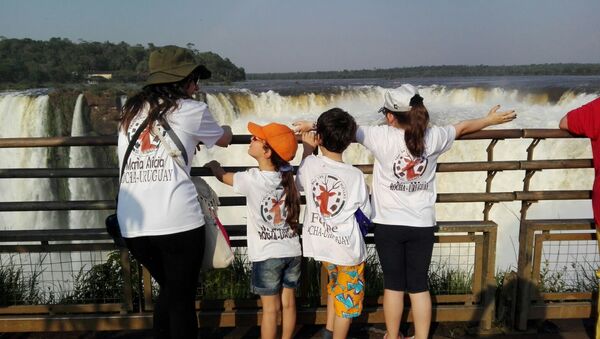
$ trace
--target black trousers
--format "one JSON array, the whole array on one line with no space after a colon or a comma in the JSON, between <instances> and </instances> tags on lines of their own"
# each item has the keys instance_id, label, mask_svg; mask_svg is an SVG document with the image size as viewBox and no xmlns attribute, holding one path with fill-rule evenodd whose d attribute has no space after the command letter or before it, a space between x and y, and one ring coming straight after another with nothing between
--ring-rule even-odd
<instances>
[{"instance_id":1,"label":"black trousers","mask_svg":"<svg viewBox=\"0 0 600 339\"><path fill-rule=\"evenodd\" d=\"M135 259L148 269L153 278L158 282L160 289L158 300L154 306L153 325L156 339L197 339L198 325L195 309L195 302L198 277L202 261L204 246L205 228L201 227L189 231L167 235L130 238L125 238L129 250Z\"/></svg>"},{"instance_id":2,"label":"black trousers","mask_svg":"<svg viewBox=\"0 0 600 339\"><path fill-rule=\"evenodd\" d=\"M396 291L405 291L409 293L416 293L428 291L428 274L435 239L434 232L434 227L414 227L398 225L375 224L374 238L384 277L384 288Z\"/></svg>"}]
</instances>

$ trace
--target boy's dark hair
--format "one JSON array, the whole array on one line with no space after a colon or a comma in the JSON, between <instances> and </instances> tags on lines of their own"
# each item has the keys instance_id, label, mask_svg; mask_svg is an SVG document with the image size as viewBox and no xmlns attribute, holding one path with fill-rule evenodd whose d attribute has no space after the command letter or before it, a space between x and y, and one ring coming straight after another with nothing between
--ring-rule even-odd
<instances>
[{"instance_id":1,"label":"boy's dark hair","mask_svg":"<svg viewBox=\"0 0 600 339\"><path fill-rule=\"evenodd\" d=\"M347 112L339 108L333 108L321 114L317 121L316 131L321 140L322 146L330 152L341 153L346 149L355 138L356 135L357 125L354 118Z\"/></svg>"}]
</instances>

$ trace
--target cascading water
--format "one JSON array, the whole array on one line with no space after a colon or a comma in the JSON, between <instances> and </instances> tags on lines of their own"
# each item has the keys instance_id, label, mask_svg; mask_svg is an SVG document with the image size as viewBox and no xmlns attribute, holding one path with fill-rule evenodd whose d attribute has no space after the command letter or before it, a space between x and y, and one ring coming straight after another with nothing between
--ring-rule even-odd
<instances>
[{"instance_id":1,"label":"cascading water","mask_svg":"<svg viewBox=\"0 0 600 339\"><path fill-rule=\"evenodd\" d=\"M256 93L246 90L208 94L207 101L212 112L220 123L232 125L235 134L247 134L246 125L248 121L263 123L274 121L288 124L298 119L315 119L321 113L330 108L339 107L353 114L359 124L377 124L383 121L377 110L381 105L384 88L377 86L361 86L342 89L331 93L308 93L296 95L284 95L271 91ZM556 101L552 101L546 93L536 94L520 90L506 90L502 88L449 88L445 86L422 86L420 90L430 113L432 123L440 125L455 123L461 120L484 116L492 106L499 104L505 109L516 109L519 118L510 124L494 127L499 128L557 128L559 119L568 111L596 98L595 94L566 92ZM489 217L499 224L496 265L500 268L516 267L520 210L520 202L497 203ZM559 189L590 189L593 179L593 169L575 170L547 170L534 176L530 190ZM528 214L529 218L564 218L591 217L591 205L589 201L560 202L546 201L533 205ZM553 140L541 143L536 150L534 159L587 158L591 156L589 142L585 140ZM468 173L442 173L438 175L437 188L439 193L462 192L485 192L485 172ZM451 150L442 156L441 162L482 161L487 160L486 147L490 141L457 141ZM246 154L247 146L230 146L229 150L212 149L196 157L195 166L200 166L211 159L215 159L226 165L254 165L255 161ZM436 209L438 220L478 220L482 219L483 203L461 204L457 212L457 204L437 204ZM525 160L527 147L531 140L500 141L495 149L494 160ZM493 182L492 192L510 192L523 190L523 171L506 171L497 175ZM358 145L352 145L344 155L346 161L354 163L372 163L372 158L367 150ZM233 213L224 213L224 223L245 223L239 216L244 212L240 210ZM228 187L210 179L210 183L221 195L233 195ZM298 164L301 150L293 163Z\"/></svg>"},{"instance_id":2,"label":"cascading water","mask_svg":"<svg viewBox=\"0 0 600 339\"><path fill-rule=\"evenodd\" d=\"M105 191L106 180L95 178L68 178L69 196L69 200L98 200L109 199ZM69 212L69 228L96 228L103 227L105 218L108 212L104 211L97 211L75 210ZM97 163L92 152L94 148L88 147L71 147L69 155L69 168L93 168L97 167ZM71 136L75 137L80 136L89 136L90 132L83 114L83 105L84 97L81 93L77 99L73 114L73 118L71 132Z\"/></svg>"},{"instance_id":3,"label":"cascading water","mask_svg":"<svg viewBox=\"0 0 600 339\"><path fill-rule=\"evenodd\" d=\"M100 200L107 199L106 184L107 179L95 178L68 178L69 200ZM85 210L73 210L69 212L68 227L73 229L86 228L100 228L104 226L104 220L111 211ZM65 254L71 258L65 262L71 264L71 267L63 271L76 273L88 266L87 269L91 268L92 263L98 263L103 261L104 254L98 252L91 251L87 252L74 252ZM92 147L71 147L69 154L69 168L93 168L97 167L97 161L95 160ZM84 115L84 95L80 94L77 99L73 113L73 117L71 131L71 137L90 136L90 129L87 125ZM72 281L73 277L70 275L62 278L68 288Z\"/></svg>"},{"instance_id":4,"label":"cascading water","mask_svg":"<svg viewBox=\"0 0 600 339\"><path fill-rule=\"evenodd\" d=\"M377 85L363 86L352 85L305 92L289 93L271 90L254 92L250 89L232 89L208 91L207 102L216 119L221 123L231 125L235 134L247 134L246 125L248 121L263 123L274 121L288 124L298 119L316 119L320 113L330 108L339 107L348 111L355 116L359 124L377 124L382 122L381 114L377 113L385 87ZM419 86L433 124L442 125L482 116L495 104L501 104L503 109L515 109L519 116L514 122L495 128L556 128L561 115L597 97L598 86L591 90L573 92L565 89L557 95L550 95L542 90L512 89L501 87L458 87L438 85ZM31 93L0 94L0 114L4 123L0 128L0 137L46 136L48 96ZM497 203L491 210L490 218L499 224L497 260L497 268L515 267L517 254L520 202ZM575 170L545 170L533 176L530 190L590 189L593 179L593 169ZM2 179L0 183L1 201L55 200L57 195L47 179ZM535 203L529 211L528 218L570 218L591 217L591 201L547 202ZM591 154L588 140L545 140L537 146L534 159L590 158ZM5 229L22 229L68 227L57 223L55 212L0 213L0 228ZM438 173L437 192L485 192L485 172L463 173ZM247 153L247 145L234 145L226 149L213 148L199 152L194 161L194 166L200 166L214 158L227 166L247 165L255 166L255 161ZM1 168L47 167L47 151L43 148L24 149L0 149ZM488 141L457 141L451 150L441 157L441 162L470 161L485 161ZM112 199L106 192L107 183L93 179L69 179L69 200ZM466 204L436 204L437 220L481 220L483 203ZM529 140L499 141L494 153L494 160L525 160ZM522 191L524 173L520 171L505 171L497 174L493 182L492 192ZM73 211L69 213L68 228L102 227L103 212ZM69 167L95 167L92 148L71 147L69 161ZM80 95L73 111L72 136L89 135ZM371 154L360 145L352 145L344 155L345 161L362 164L372 162ZM243 224L244 207L221 208L220 215L224 223ZM211 178L206 179L220 195L234 195L230 188ZM298 165L300 151L293 162Z\"/></svg>"},{"instance_id":5,"label":"cascading water","mask_svg":"<svg viewBox=\"0 0 600 339\"><path fill-rule=\"evenodd\" d=\"M0 96L0 138L27 137L48 137L48 95L38 93L22 92L14 92ZM0 201L10 202L19 201L49 201L56 200L56 196L49 179L0 179ZM39 229L58 228L58 212L10 212L0 213L0 229ZM0 149L0 168L43 168L48 167L48 148L10 148Z\"/></svg>"},{"instance_id":6,"label":"cascading water","mask_svg":"<svg viewBox=\"0 0 600 339\"><path fill-rule=\"evenodd\" d=\"M49 97L43 93L16 92L0 96L0 118L3 123L0 126L0 137L4 138L19 137L48 137L48 105ZM51 201L56 200L57 194L49 179L1 179L0 184L0 200L8 202L25 201ZM53 211L41 211L39 212L8 212L0 213L0 229L23 230L60 228L59 212ZM48 148L8 148L0 150L0 168L47 168L49 161ZM54 253L48 254L32 253L28 256L17 256L26 274L34 275L38 272L40 281L51 281L55 276L39 264L44 261L55 263L60 267L60 273L70 268L70 255L62 253ZM0 264L14 261L10 254L3 254L0 258Z\"/></svg>"}]
</instances>

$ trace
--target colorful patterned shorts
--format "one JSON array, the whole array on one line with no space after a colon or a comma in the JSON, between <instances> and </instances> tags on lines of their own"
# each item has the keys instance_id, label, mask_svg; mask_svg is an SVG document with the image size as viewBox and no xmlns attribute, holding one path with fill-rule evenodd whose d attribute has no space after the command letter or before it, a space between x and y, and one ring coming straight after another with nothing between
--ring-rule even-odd
<instances>
[{"instance_id":1,"label":"colorful patterned shorts","mask_svg":"<svg viewBox=\"0 0 600 339\"><path fill-rule=\"evenodd\" d=\"M357 317L362 313L364 294L364 262L358 265L352 266L347 266L335 265L327 262L323 262L324 267L327 269L329 281L327 287L328 294L334 297L334 307L336 315L343 318L352 318Z\"/></svg>"}]
</instances>

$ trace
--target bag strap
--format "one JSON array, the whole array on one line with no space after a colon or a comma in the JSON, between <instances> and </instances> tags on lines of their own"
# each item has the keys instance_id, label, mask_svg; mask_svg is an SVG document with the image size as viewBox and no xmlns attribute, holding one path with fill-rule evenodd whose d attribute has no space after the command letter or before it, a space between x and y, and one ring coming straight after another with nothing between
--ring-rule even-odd
<instances>
[{"instance_id":1,"label":"bag strap","mask_svg":"<svg viewBox=\"0 0 600 339\"><path fill-rule=\"evenodd\" d=\"M168 142L163 135L158 129L153 126L153 130L154 134L158 136L161 141L161 145L163 145L176 164L180 166L191 181L195 181L187 171L184 164L180 159L179 155L184 158L183 154L187 154L183 145L177 135L170 127L164 118L160 117L158 121L166 131L170 131L172 133L166 132L169 136L173 141L173 142L179 149L179 151L174 151L171 147ZM218 198L213 192L209 198L199 193L198 194L198 199L206 203L210 210L212 214L213 218L218 219L216 213L219 202Z\"/></svg>"},{"instance_id":2,"label":"bag strap","mask_svg":"<svg viewBox=\"0 0 600 339\"><path fill-rule=\"evenodd\" d=\"M128 146L124 155L119 178L119 187L120 189L121 179L123 175L125 167L135 144L137 140L142 132L146 127L148 125L150 118L149 114L148 116L142 123L133 135L129 142Z\"/></svg>"},{"instance_id":3,"label":"bag strap","mask_svg":"<svg viewBox=\"0 0 600 339\"><path fill-rule=\"evenodd\" d=\"M160 123L167 133L179 150L184 161L186 166L188 165L188 156L184 146L180 139L179 139L177 135L172 129L162 114L159 119L159 123Z\"/></svg>"}]
</instances>

